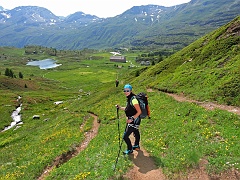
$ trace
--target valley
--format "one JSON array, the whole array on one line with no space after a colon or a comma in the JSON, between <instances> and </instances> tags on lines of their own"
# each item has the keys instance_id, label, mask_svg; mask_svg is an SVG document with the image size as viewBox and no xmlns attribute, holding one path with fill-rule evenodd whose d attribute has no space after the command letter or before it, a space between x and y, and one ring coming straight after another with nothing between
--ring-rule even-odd
<instances>
[{"instance_id":1,"label":"valley","mask_svg":"<svg viewBox=\"0 0 240 180\"><path fill-rule=\"evenodd\" d=\"M19 103L17 99L21 96L21 109L18 113L23 123L17 129L11 128L0 133L0 179L95 179L134 179L133 172L143 178L154 170L162 173L161 177L168 179L199 179L203 178L214 179L239 179L240 118L238 113L240 104L239 69L240 59L239 32L240 16L200 38L184 48L168 56L159 54L160 50L152 51L133 48L118 50L121 55L126 57L126 63L109 61L112 54L116 49L102 49L62 50L35 45L27 45L23 48L9 47L0 47L0 98L1 106L0 129L2 130L12 122L11 113L18 108ZM121 111L118 122L115 104L125 105L126 101L123 91L123 86L128 83L132 84L134 93L147 92L151 113L151 119L143 119L140 127L142 152L135 152L131 157L120 155L115 172L114 167L119 149L119 134L123 133L125 125L125 114ZM26 62L49 59L57 61L61 66L42 69L36 66L28 66ZM150 168L144 169L141 158L155 165ZM150 65L140 65L140 60L151 61ZM230 111L221 107L236 107L235 111ZM119 87L115 86L115 79L119 79ZM217 108L212 108L215 104L222 106ZM97 131L92 130L97 125ZM200 106L208 102L207 106ZM39 118L32 118L35 114ZM123 150L127 147L123 144Z\"/></svg>"}]
</instances>

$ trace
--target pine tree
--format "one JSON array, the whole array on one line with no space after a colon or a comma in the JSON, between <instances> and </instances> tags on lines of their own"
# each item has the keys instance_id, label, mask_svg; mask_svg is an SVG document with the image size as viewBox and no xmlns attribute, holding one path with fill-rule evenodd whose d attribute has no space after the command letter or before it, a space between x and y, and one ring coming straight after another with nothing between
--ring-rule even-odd
<instances>
[{"instance_id":1,"label":"pine tree","mask_svg":"<svg viewBox=\"0 0 240 180\"><path fill-rule=\"evenodd\" d=\"M9 73L9 77L10 77L14 78L14 74L12 70L10 68Z\"/></svg>"},{"instance_id":2,"label":"pine tree","mask_svg":"<svg viewBox=\"0 0 240 180\"><path fill-rule=\"evenodd\" d=\"M23 75L20 71L19 74L19 78L23 79Z\"/></svg>"},{"instance_id":3,"label":"pine tree","mask_svg":"<svg viewBox=\"0 0 240 180\"><path fill-rule=\"evenodd\" d=\"M5 76L9 76L10 75L10 71L9 68L6 68L5 72Z\"/></svg>"}]
</instances>

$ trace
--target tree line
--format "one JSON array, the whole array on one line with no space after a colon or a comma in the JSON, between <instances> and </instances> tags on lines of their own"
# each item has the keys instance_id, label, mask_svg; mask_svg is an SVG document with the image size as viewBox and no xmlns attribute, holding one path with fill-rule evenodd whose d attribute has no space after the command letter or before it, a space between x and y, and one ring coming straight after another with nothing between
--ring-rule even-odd
<instances>
[{"instance_id":1,"label":"tree line","mask_svg":"<svg viewBox=\"0 0 240 180\"><path fill-rule=\"evenodd\" d=\"M13 69L6 68L5 72L5 76L11 77L12 78L16 78L16 76L12 70ZM20 71L18 74L18 75L19 78L23 79L23 75Z\"/></svg>"}]
</instances>

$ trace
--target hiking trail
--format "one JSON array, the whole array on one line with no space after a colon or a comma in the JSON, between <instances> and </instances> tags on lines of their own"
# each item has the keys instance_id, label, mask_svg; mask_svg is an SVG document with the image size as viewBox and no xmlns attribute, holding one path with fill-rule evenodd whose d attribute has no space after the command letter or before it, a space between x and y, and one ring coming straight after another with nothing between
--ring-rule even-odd
<instances>
[{"instance_id":1,"label":"hiking trail","mask_svg":"<svg viewBox=\"0 0 240 180\"><path fill-rule=\"evenodd\" d=\"M180 102L192 102L197 104L203 107L208 110L214 110L216 108L223 110L224 110L240 115L240 107L224 105L217 104L212 102L202 102L194 100L192 100L186 97L182 94L178 95L179 94L165 93L168 95L172 97L176 100Z\"/></svg>"},{"instance_id":2,"label":"hiking trail","mask_svg":"<svg viewBox=\"0 0 240 180\"><path fill-rule=\"evenodd\" d=\"M140 142L141 149L139 151L135 151L131 154L129 156L133 163L133 167L125 174L123 176L124 179L129 180L167 180L168 178L163 174L162 169L157 167L154 161L150 156L148 152L142 147ZM92 113L89 114L94 117L93 126L91 130L85 133L85 138L83 142L77 147L73 150L64 155L58 156L53 162L51 166L46 167L41 175L37 180L42 180L46 178L54 168L66 162L77 155L88 146L89 142L97 135L100 124L98 122L98 117ZM178 174L178 180L209 180L213 178L221 180L229 179L234 180L239 180L240 175L239 172L231 170L228 172L215 176L209 176L207 173L206 166L208 162L204 159L201 159L198 169L194 169L184 175ZM240 115L240 109L239 107L220 105L209 102L201 102L193 100L187 99L184 95L180 95L167 93L168 95L173 97L176 100L182 102L186 101L189 102L193 102L209 110L213 110L215 108L226 110ZM133 135L129 135L132 143L134 139ZM154 92L154 90L148 88L147 92ZM85 122L81 125L80 130L82 129L85 123Z\"/></svg>"},{"instance_id":3,"label":"hiking trail","mask_svg":"<svg viewBox=\"0 0 240 180\"><path fill-rule=\"evenodd\" d=\"M140 150L141 151L134 151L133 154L130 154L130 157L133 162L134 165L123 177L129 180L167 180L166 176L163 174L161 168L158 168L153 160L142 146ZM178 174L178 179L181 180L209 180L213 178L215 178L221 180L229 179L234 180L239 180L240 175L239 172L232 170L229 171L220 175L213 176L209 176L207 173L206 166L208 162L204 159L203 158L200 162L200 163L198 168L192 170L185 175ZM209 102L201 102L193 100L191 100L187 98L183 95L181 95L166 93L167 95L171 96L176 100L180 102L184 102L185 101L189 102L193 102L209 110L214 110L212 109L217 108L238 114L239 116L240 114L240 109L239 107L220 105ZM147 92L153 92L155 91L151 89L147 89ZM130 138L133 143L134 138L131 134Z\"/></svg>"},{"instance_id":4,"label":"hiking trail","mask_svg":"<svg viewBox=\"0 0 240 180\"><path fill-rule=\"evenodd\" d=\"M154 161L153 160L142 146L140 145L141 148L140 151L134 151L130 156L131 159L134 165L123 177L127 179L128 180L167 180L168 178L162 173L162 169L156 166ZM177 179L180 180L209 180L214 179L223 180L228 179L235 180L239 180L240 178L240 172L239 172L235 170L230 170L227 172L223 173L219 175L208 175L207 172L206 168L208 161L205 159L201 159L199 165L199 167L195 169L191 169L187 174L177 174ZM240 115L240 107L221 105L210 102L201 102L193 100L186 98L183 94L179 95L175 94L167 93L166 94L172 97L176 100L180 102L193 102L209 110L213 110L213 109L217 108L231 112ZM154 92L154 90L152 89L147 89L147 92ZM130 134L130 138L133 143L134 137Z\"/></svg>"},{"instance_id":5,"label":"hiking trail","mask_svg":"<svg viewBox=\"0 0 240 180\"><path fill-rule=\"evenodd\" d=\"M90 141L98 134L98 130L100 125L98 122L98 118L95 114L91 113L89 114L94 118L93 123L92 129L86 132L85 133L85 138L81 144L71 151L69 151L65 154L59 155L61 156L56 157L51 166L46 167L43 171L43 172L38 179L39 180L44 180L50 173L54 168L58 167L63 164L70 160L72 158L76 156L87 147ZM88 118L86 118L84 122L80 127L80 131L82 130Z\"/></svg>"},{"instance_id":6,"label":"hiking trail","mask_svg":"<svg viewBox=\"0 0 240 180\"><path fill-rule=\"evenodd\" d=\"M148 152L141 146L141 142L140 144L140 150L136 151L134 150L132 154L129 155L134 165L127 173L128 174L123 175L123 177L129 180L164 180L166 179L161 169L156 166L154 161L153 160L150 156ZM134 142L134 138L132 134L130 136L131 141Z\"/></svg>"}]
</instances>

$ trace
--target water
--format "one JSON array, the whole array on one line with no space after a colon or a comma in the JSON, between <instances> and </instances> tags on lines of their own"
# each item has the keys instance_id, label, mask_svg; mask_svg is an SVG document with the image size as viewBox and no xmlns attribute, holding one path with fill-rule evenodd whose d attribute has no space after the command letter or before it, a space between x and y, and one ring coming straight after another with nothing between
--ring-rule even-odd
<instances>
[{"instance_id":1,"label":"water","mask_svg":"<svg viewBox=\"0 0 240 180\"><path fill-rule=\"evenodd\" d=\"M52 59L44 59L46 60L34 61L28 62L27 65L35 66L39 66L40 69L45 69L54 68L59 66L63 64L56 64L56 61Z\"/></svg>"},{"instance_id":2,"label":"water","mask_svg":"<svg viewBox=\"0 0 240 180\"><path fill-rule=\"evenodd\" d=\"M19 104L20 105L16 108L17 109L13 111L11 115L12 120L13 120L9 126L5 127L3 131L9 130L9 129L13 128L13 127L24 123L22 122L21 117L21 116L20 112L22 108L22 104ZM17 100L19 103L21 103L21 96L19 96Z\"/></svg>"}]
</instances>

